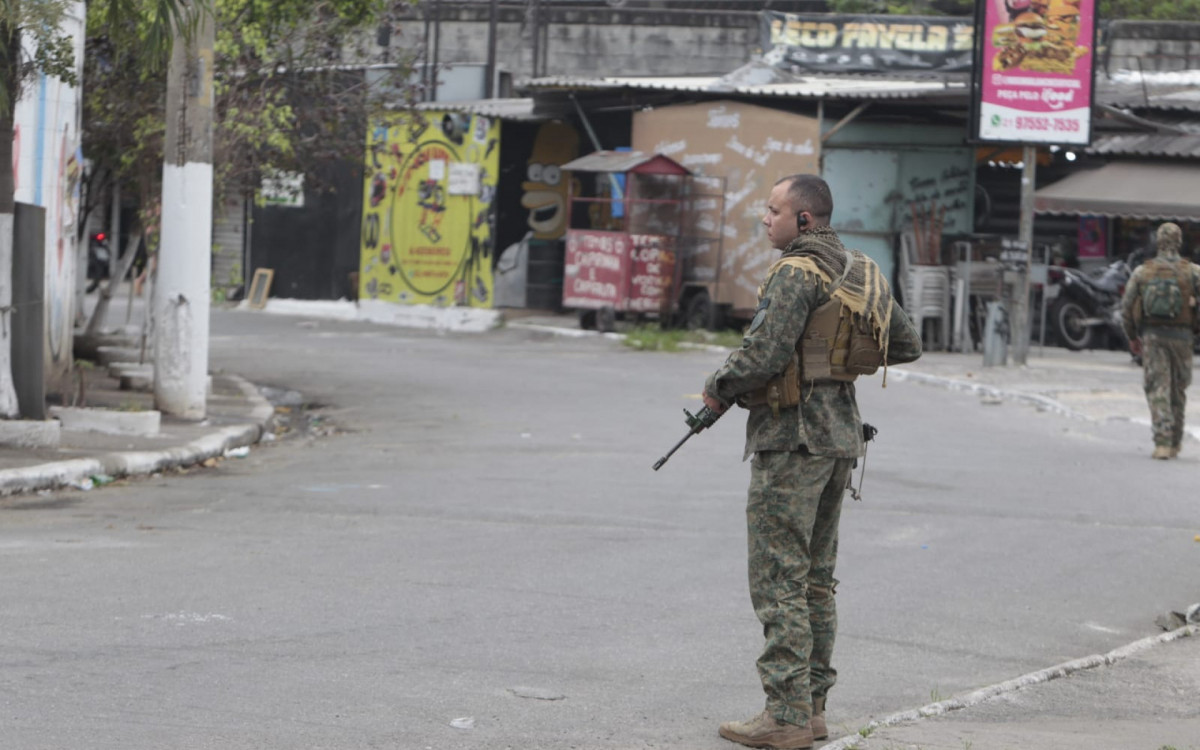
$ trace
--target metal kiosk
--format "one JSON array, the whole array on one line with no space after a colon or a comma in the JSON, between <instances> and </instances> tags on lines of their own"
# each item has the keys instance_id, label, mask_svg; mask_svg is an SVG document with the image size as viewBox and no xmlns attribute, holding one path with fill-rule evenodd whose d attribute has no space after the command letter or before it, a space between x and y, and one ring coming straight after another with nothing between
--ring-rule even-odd
<instances>
[{"instance_id":1,"label":"metal kiosk","mask_svg":"<svg viewBox=\"0 0 1200 750\"><path fill-rule=\"evenodd\" d=\"M692 172L665 155L629 151L598 151L563 165L562 170L572 174L568 192L569 221L566 236L566 250L562 305L580 312L580 327L612 331L618 316L653 317L668 323L678 306L681 270L677 254Z\"/></svg>"}]
</instances>

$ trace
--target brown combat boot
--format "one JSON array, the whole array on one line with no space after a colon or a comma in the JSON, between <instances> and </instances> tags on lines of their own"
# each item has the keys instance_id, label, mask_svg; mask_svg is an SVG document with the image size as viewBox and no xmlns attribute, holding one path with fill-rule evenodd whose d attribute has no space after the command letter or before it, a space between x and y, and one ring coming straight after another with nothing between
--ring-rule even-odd
<instances>
[{"instance_id":1,"label":"brown combat boot","mask_svg":"<svg viewBox=\"0 0 1200 750\"><path fill-rule=\"evenodd\" d=\"M1170 448L1170 458L1175 458L1179 456L1181 446L1175 445Z\"/></svg>"},{"instance_id":2,"label":"brown combat boot","mask_svg":"<svg viewBox=\"0 0 1200 750\"><path fill-rule=\"evenodd\" d=\"M1152 458L1156 460L1166 460L1172 457L1170 447L1164 445L1156 446L1152 454Z\"/></svg>"},{"instance_id":3,"label":"brown combat boot","mask_svg":"<svg viewBox=\"0 0 1200 750\"><path fill-rule=\"evenodd\" d=\"M812 717L810 722L810 726L814 740L823 740L828 738L828 732L825 717L825 710L826 696L813 696L812 701Z\"/></svg>"},{"instance_id":4,"label":"brown combat boot","mask_svg":"<svg viewBox=\"0 0 1200 750\"><path fill-rule=\"evenodd\" d=\"M811 727L802 727L778 721L765 710L761 714L747 721L723 722L719 728L719 734L726 739L754 748L766 748L774 750L806 750L814 745L814 737Z\"/></svg>"}]
</instances>

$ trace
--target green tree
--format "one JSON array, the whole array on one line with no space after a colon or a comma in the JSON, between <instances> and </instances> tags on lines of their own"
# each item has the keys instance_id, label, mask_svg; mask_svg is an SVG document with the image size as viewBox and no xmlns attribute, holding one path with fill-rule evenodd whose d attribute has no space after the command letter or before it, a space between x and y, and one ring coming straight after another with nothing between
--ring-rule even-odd
<instances>
[{"instance_id":1,"label":"green tree","mask_svg":"<svg viewBox=\"0 0 1200 750\"><path fill-rule=\"evenodd\" d=\"M829 0L828 4L831 11L836 13L859 14L921 15L952 16L973 16L975 5L974 0Z\"/></svg>"},{"instance_id":2,"label":"green tree","mask_svg":"<svg viewBox=\"0 0 1200 750\"><path fill-rule=\"evenodd\" d=\"M369 90L361 62L370 59L376 26L392 22L387 0L216 0L214 176L217 202L231 195L253 195L264 173L278 170L314 174L314 166L341 158L361 158L368 111L383 98L403 90L411 60L403 60L381 77L379 89ZM160 55L149 55L139 41L152 30L144 24L130 24L115 38L99 14L90 14L84 109L84 151L94 165L92 193L114 179L133 192L142 206L156 204L161 171L165 69Z\"/></svg>"},{"instance_id":3,"label":"green tree","mask_svg":"<svg viewBox=\"0 0 1200 750\"><path fill-rule=\"evenodd\" d=\"M1110 20L1174 20L1193 21L1200 20L1200 0L1099 0L1099 18Z\"/></svg>"},{"instance_id":4,"label":"green tree","mask_svg":"<svg viewBox=\"0 0 1200 750\"><path fill-rule=\"evenodd\" d=\"M71 4L65 0L0 0L0 164L12 164L13 123L14 107L27 81L38 74L57 77L70 84L78 83L80 61L76 60L71 38L63 32L63 21ZM13 243L14 184L12 169L0 169L0 316L5 318L0 326L0 417L11 418L19 414L11 375L12 369L10 327L7 318L10 314ZM171 24L185 16L186 0L156 0L149 16L151 31L146 40L162 49L169 45ZM109 23L118 23L132 12L130 0L96 0L96 7L101 9Z\"/></svg>"}]
</instances>

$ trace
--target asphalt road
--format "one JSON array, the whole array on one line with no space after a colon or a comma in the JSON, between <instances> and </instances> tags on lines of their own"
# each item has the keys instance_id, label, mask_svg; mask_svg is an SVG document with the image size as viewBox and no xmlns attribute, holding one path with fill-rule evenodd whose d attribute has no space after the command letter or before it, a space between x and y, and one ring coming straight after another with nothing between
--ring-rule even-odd
<instances>
[{"instance_id":1,"label":"asphalt road","mask_svg":"<svg viewBox=\"0 0 1200 750\"><path fill-rule=\"evenodd\" d=\"M658 474L649 468L685 431L681 408L696 408L703 379L724 357L715 352L641 353L600 338L572 339L512 328L482 335L452 335L215 310L211 364L265 385L299 390L338 435L278 441L216 467L101 489L8 499L0 505L0 747L27 748L727 748L715 725L762 709L754 662L761 641L745 582L743 416L735 412L683 448ZM1184 461L1154 466L1129 447L1146 442L1144 426L1089 423L896 380L882 390L876 377L859 387L862 412L881 432L869 455L862 503L847 502L842 524L837 664L841 677L828 705L834 733L853 732L867 720L1152 635L1156 613L1197 599L1192 474Z\"/></svg>"}]
</instances>

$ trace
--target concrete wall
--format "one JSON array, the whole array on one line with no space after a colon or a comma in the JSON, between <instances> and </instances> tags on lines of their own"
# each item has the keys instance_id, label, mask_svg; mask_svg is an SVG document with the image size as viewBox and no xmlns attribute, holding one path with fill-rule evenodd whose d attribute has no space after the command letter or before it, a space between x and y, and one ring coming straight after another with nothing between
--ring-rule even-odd
<instances>
[{"instance_id":1,"label":"concrete wall","mask_svg":"<svg viewBox=\"0 0 1200 750\"><path fill-rule=\"evenodd\" d=\"M557 9L543 10L543 37L539 43L544 63L538 74L578 76L724 74L747 62L758 44L758 19L755 13L733 11L700 13L660 10ZM487 8L444 8L438 56L439 64L486 61L487 54L488 23ZM497 38L497 66L512 73L515 78L533 77L534 24L524 11L517 8L500 8ZM400 22L400 33L391 37L392 56L422 47L426 23L415 13ZM434 44L430 29L430 48Z\"/></svg>"},{"instance_id":2,"label":"concrete wall","mask_svg":"<svg viewBox=\"0 0 1200 750\"><path fill-rule=\"evenodd\" d=\"M1124 70L1169 71L1200 69L1200 23L1136 21L1115 21L1109 25L1109 43L1108 66L1109 71Z\"/></svg>"},{"instance_id":3,"label":"concrete wall","mask_svg":"<svg viewBox=\"0 0 1200 750\"><path fill-rule=\"evenodd\" d=\"M543 62L536 75L602 76L607 75L695 75L728 73L748 61L758 48L758 16L755 12L735 11L696 12L691 10L577 9L543 9L541 49ZM1113 21L1109 26L1109 70L1137 70L1139 63L1144 71L1200 69L1200 23L1137 21ZM453 8L447 3L442 12L439 64L486 61L487 54L488 14L486 5ZM534 26L530 15L520 8L500 8L497 47L498 66L518 79L533 77ZM426 23L414 8L400 23L400 33L391 36L390 57L397 60L406 51L420 50L424 42Z\"/></svg>"}]
</instances>

